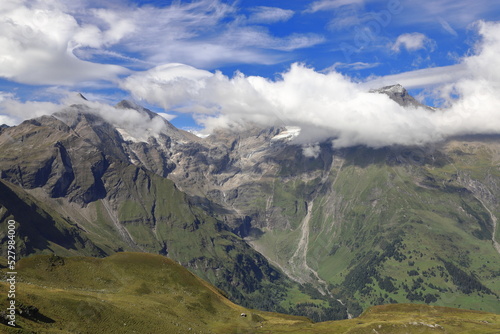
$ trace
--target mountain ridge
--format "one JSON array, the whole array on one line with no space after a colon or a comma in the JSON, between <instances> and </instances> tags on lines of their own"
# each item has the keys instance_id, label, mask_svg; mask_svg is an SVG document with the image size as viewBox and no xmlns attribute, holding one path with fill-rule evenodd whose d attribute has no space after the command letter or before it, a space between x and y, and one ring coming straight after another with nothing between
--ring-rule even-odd
<instances>
[{"instance_id":1,"label":"mountain ridge","mask_svg":"<svg viewBox=\"0 0 500 334\"><path fill-rule=\"evenodd\" d=\"M143 155L151 160L144 164L131 160L131 153L140 160L141 149L151 154L154 149L146 144L125 141L116 128L95 113L82 113L82 107L74 105L71 113L67 110L55 117L47 116L24 122L18 127L9 129L0 141L4 154L0 160L2 183L19 191L19 202L5 200L1 203L2 225L9 219L19 219L19 237L28 242L19 244L19 254L24 256L47 251L62 255L74 255L79 254L101 256L127 250L166 254L224 290L234 301L272 310L282 310L281 302L290 291L303 298L312 299L299 291L298 287L269 264L266 259L233 233L222 220L211 217L204 207L200 207L197 199L180 191L172 181L163 177L169 173L163 163L176 145L175 141L157 147L157 156ZM48 235L42 234L48 242L35 243L38 229L29 227L31 222L55 225L55 229L47 229ZM35 211L23 214L15 210L25 202L33 203L35 198L38 206ZM46 222L39 217L38 211L51 217ZM152 138L150 144L156 144L158 139ZM23 154L19 154L19 147L24 147ZM8 235L1 233L0 238L5 239ZM270 300L266 294L276 294ZM66 244L74 238L76 243ZM60 239L60 234L70 240ZM25 246L33 242L33 248Z\"/></svg>"},{"instance_id":2,"label":"mountain ridge","mask_svg":"<svg viewBox=\"0 0 500 334\"><path fill-rule=\"evenodd\" d=\"M148 130L141 140L130 140L119 131L121 120L84 105L72 105L54 116L44 116L4 130L0 133L0 173L3 184L19 193L19 202L34 201L63 230L76 225L79 237L92 243L88 255L103 255L125 250L139 250L169 255L231 295L232 300L263 308L274 307L324 320L330 317L346 317L347 311L356 316L371 305L387 303L424 302L434 305L461 306L498 312L499 274L500 259L497 251L500 180L499 170L500 148L498 137L458 137L428 146L397 146L373 149L362 146L336 149L326 142L312 147L315 154L305 154L304 146L294 144L285 127L260 128L252 125L245 130L219 130L205 139L192 140L181 132L163 130L167 121L149 114L136 116L124 101L126 109L112 108L106 111L124 112L128 118L143 121L138 128ZM25 252L31 254L46 250L71 256L59 246ZM3 224L11 215L6 203L2 203ZM87 252L80 245L72 253ZM271 294L259 296L265 286ZM33 235L22 231L22 237Z\"/></svg>"}]
</instances>

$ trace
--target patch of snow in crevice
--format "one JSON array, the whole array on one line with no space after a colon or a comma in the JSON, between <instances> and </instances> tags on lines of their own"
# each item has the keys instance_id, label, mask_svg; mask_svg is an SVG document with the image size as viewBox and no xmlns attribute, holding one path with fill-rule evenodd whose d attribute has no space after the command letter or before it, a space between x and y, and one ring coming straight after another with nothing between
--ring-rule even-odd
<instances>
[{"instance_id":1,"label":"patch of snow in crevice","mask_svg":"<svg viewBox=\"0 0 500 334\"><path fill-rule=\"evenodd\" d=\"M141 138L137 138L133 136L123 128L116 127L116 129L120 134L122 137L124 141L129 141L138 143L139 142L146 142L148 141Z\"/></svg>"},{"instance_id":2,"label":"patch of snow in crevice","mask_svg":"<svg viewBox=\"0 0 500 334\"><path fill-rule=\"evenodd\" d=\"M297 137L300 133L301 129L300 127L292 126L285 126L286 130L285 130L274 136L271 140L291 140Z\"/></svg>"},{"instance_id":3,"label":"patch of snow in crevice","mask_svg":"<svg viewBox=\"0 0 500 334\"><path fill-rule=\"evenodd\" d=\"M198 137L203 139L208 137L211 135L209 134L203 133L195 131L187 131L197 136Z\"/></svg>"}]
</instances>

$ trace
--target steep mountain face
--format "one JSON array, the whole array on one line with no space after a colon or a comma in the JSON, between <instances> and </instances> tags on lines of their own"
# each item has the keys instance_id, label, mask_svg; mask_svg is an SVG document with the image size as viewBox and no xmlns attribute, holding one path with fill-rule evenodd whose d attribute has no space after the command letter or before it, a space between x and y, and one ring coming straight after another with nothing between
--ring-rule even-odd
<instances>
[{"instance_id":1,"label":"steep mountain face","mask_svg":"<svg viewBox=\"0 0 500 334\"><path fill-rule=\"evenodd\" d=\"M500 253L497 219L499 213L500 175L500 138L496 136L474 136L455 138L428 147L395 147L375 150L363 147L335 150L328 144L319 145L316 157L305 157L303 148L290 142L290 132L283 128L251 129L244 131L221 131L208 138L205 145L194 152L181 152L176 163L179 168L168 176L183 190L204 197L226 209L220 217L255 248L290 277L305 286L311 285L325 295L329 294L349 302L351 313L356 314L369 305L393 302L422 302L441 305L498 311ZM404 90L398 86L382 88L379 93L386 93L403 104L415 105ZM192 163L193 153L197 160Z\"/></svg>"},{"instance_id":2,"label":"steep mountain face","mask_svg":"<svg viewBox=\"0 0 500 334\"><path fill-rule=\"evenodd\" d=\"M235 233L245 237L250 244L290 277L303 284L310 284L325 294L329 293L349 302L351 312L356 314L369 305L408 301L498 311L500 253L498 245L497 217L500 211L498 199L500 180L500 142L498 136L457 138L432 147L398 147L375 150L361 147L333 151L329 145L321 145L317 157L306 158L299 147L269 140L279 130L273 129L242 138L240 134L227 135L224 140L211 139L222 152L216 152L222 158L205 167L201 175L192 169L186 179L174 172L170 177L185 190L193 189L191 185L202 179L212 187L203 194L229 211L223 214ZM210 151L205 151L207 157L198 161L209 161Z\"/></svg>"},{"instance_id":3,"label":"steep mountain face","mask_svg":"<svg viewBox=\"0 0 500 334\"><path fill-rule=\"evenodd\" d=\"M50 250L66 254L82 253L95 256L128 250L166 254L226 291L234 300L269 309L277 305L292 313L306 314L320 320L347 315L345 305L351 315L357 315L369 305L399 302L415 302L499 312L500 276L500 251L497 218L500 213L500 138L496 136L464 137L425 147L394 147L379 149L360 147L333 149L329 143L308 147L296 146L293 140L300 129L282 127L262 128L252 125L242 128L219 130L204 140L174 128L170 123L140 106L125 101L115 106L118 114L134 110L141 126L123 119L116 120L84 105L74 105L51 117L38 118L0 131L0 165L2 186L17 195L0 197L2 224L11 216L24 222L37 213L31 221L54 227L24 253L29 254ZM404 105L421 106L400 85L377 90ZM34 229L20 227L21 238L35 238ZM13 211L24 202L31 210ZM21 217L19 211L30 213Z\"/></svg>"},{"instance_id":4,"label":"steep mountain face","mask_svg":"<svg viewBox=\"0 0 500 334\"><path fill-rule=\"evenodd\" d=\"M206 211L198 198L189 196L179 190L172 181L162 177L175 167L171 159L175 147L183 145L192 135L167 126L146 142L125 139L123 134L133 130L118 128L84 105L74 105L53 116L45 116L5 130L0 136L1 196L0 194L1 242L6 245L7 235L6 222L14 218L18 223L18 255L23 256L50 251L62 255L81 255L102 256L121 251L141 251L166 255L174 259L224 290L233 300L254 307L273 310L282 309L281 303L291 289L301 296L296 285L269 264L267 260L231 231L229 227ZM196 145L197 137L190 145Z\"/></svg>"}]
</instances>

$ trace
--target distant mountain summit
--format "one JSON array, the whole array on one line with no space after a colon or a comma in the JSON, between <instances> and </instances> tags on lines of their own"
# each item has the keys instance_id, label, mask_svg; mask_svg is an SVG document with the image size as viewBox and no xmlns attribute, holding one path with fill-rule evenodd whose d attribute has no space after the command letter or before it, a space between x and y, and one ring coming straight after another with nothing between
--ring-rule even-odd
<instances>
[{"instance_id":1,"label":"distant mountain summit","mask_svg":"<svg viewBox=\"0 0 500 334\"><path fill-rule=\"evenodd\" d=\"M145 114L149 116L152 119L160 115L157 114L148 109L143 107L132 101L127 100L123 100L121 101L115 105L115 108L120 109L132 109L137 111L141 113L141 114Z\"/></svg>"},{"instance_id":2,"label":"distant mountain summit","mask_svg":"<svg viewBox=\"0 0 500 334\"><path fill-rule=\"evenodd\" d=\"M181 142L197 141L199 138L195 135L191 133L177 128L173 125L167 120L157 113L143 107L132 101L127 100L123 100L118 103L115 106L116 109L131 109L137 111L141 115L147 116L150 120L159 119L164 125L164 129L162 133L175 140Z\"/></svg>"},{"instance_id":3,"label":"distant mountain summit","mask_svg":"<svg viewBox=\"0 0 500 334\"><path fill-rule=\"evenodd\" d=\"M405 107L422 108L433 111L436 109L431 107L430 107L421 103L408 93L408 92L401 84L392 85L383 87L378 89L374 89L370 90L370 93L375 93L386 94L390 98L402 106Z\"/></svg>"}]
</instances>

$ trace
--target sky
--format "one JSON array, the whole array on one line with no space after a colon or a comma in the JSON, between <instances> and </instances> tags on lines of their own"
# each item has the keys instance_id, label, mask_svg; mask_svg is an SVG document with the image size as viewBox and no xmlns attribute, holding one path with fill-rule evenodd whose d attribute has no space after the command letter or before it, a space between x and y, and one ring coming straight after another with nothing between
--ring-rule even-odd
<instances>
[{"instance_id":1,"label":"sky","mask_svg":"<svg viewBox=\"0 0 500 334\"><path fill-rule=\"evenodd\" d=\"M90 101L110 106L124 99L130 99L155 111L179 127L210 131L217 127L236 126L249 121L260 124L298 126L303 130L297 140L309 144L333 138L333 145L339 147L358 145L377 147L398 144L409 145L436 142L455 135L486 133L500 134L500 114L494 106L499 105L500 71L500 2L492 0L400 0L234 1L212 0L175 1L75 0L1 0L0 5L0 123L15 125L26 119L52 113L74 100L74 92L80 92ZM441 108L436 111L404 109L382 94L369 93L370 89L400 83L423 102Z\"/></svg>"}]
</instances>

